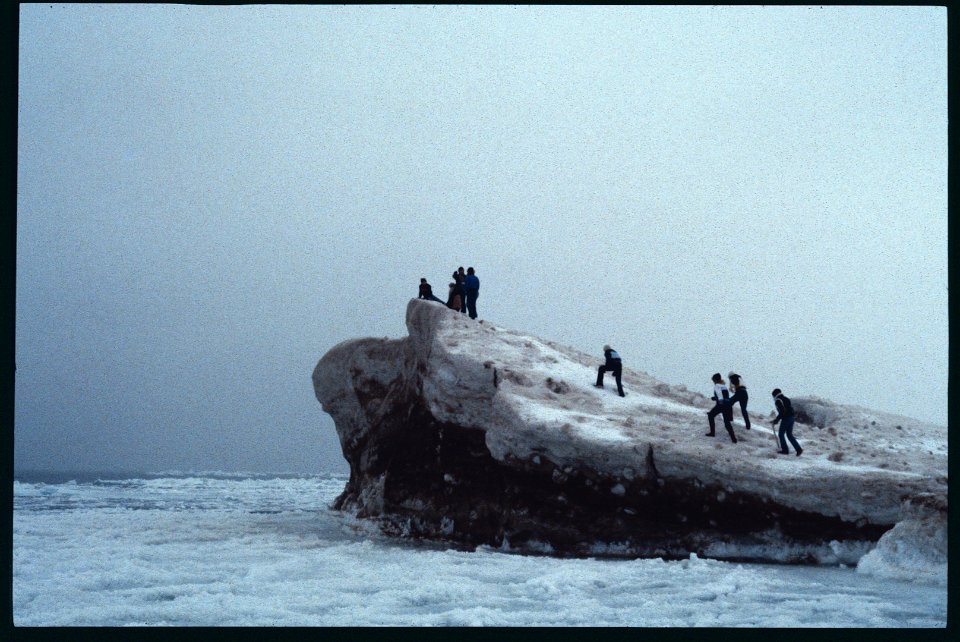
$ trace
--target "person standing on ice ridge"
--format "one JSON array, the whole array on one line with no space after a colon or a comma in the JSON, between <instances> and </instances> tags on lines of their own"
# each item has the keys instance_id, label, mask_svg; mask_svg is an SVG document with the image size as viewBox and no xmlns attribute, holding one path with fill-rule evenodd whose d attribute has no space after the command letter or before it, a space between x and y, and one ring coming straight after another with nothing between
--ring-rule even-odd
<instances>
[{"instance_id":1,"label":"person standing on ice ridge","mask_svg":"<svg viewBox=\"0 0 960 642\"><path fill-rule=\"evenodd\" d=\"M466 294L466 305L471 319L477 319L476 302L479 295L479 291L480 283L473 267L467 268L467 274L463 282L464 290Z\"/></svg>"},{"instance_id":2,"label":"person standing on ice ridge","mask_svg":"<svg viewBox=\"0 0 960 642\"><path fill-rule=\"evenodd\" d=\"M454 288L456 294L459 294L460 298L460 305L456 309L463 313L467 313L466 296L464 286L466 275L462 266L460 266L452 275L455 284Z\"/></svg>"},{"instance_id":3,"label":"person standing on ice ridge","mask_svg":"<svg viewBox=\"0 0 960 642\"><path fill-rule=\"evenodd\" d=\"M724 425L733 443L737 443L737 439L734 433L732 423L732 407L730 402L729 391L720 373L716 373L711 377L714 384L714 394L712 398L716 402L714 407L707 413L710 430L706 435L711 437L715 436L715 418L717 414L722 414Z\"/></svg>"},{"instance_id":4,"label":"person standing on ice ridge","mask_svg":"<svg viewBox=\"0 0 960 642\"><path fill-rule=\"evenodd\" d=\"M786 437L794 447L797 457L801 455L802 449L794 437L792 432L795 420L795 414L790 399L783 394L778 387L772 391L778 413L776 417L772 422L772 426L776 426L777 422L781 422L778 436L781 448L780 454L789 454L789 450L785 438Z\"/></svg>"},{"instance_id":5,"label":"person standing on ice ridge","mask_svg":"<svg viewBox=\"0 0 960 642\"><path fill-rule=\"evenodd\" d=\"M747 410L748 396L746 387L742 382L741 377L737 374L730 372L728 376L730 382L734 393L730 400L732 412L732 406L739 402L747 431L751 429L750 421Z\"/></svg>"},{"instance_id":6,"label":"person standing on ice ridge","mask_svg":"<svg viewBox=\"0 0 960 642\"><path fill-rule=\"evenodd\" d=\"M604 365L599 366L597 380L595 387L603 388L603 378L605 372L610 372L614 375L617 386L619 396L624 397L625 395L622 386L621 378L622 374L622 361L617 352L612 349L610 345L603 345L605 360Z\"/></svg>"}]
</instances>

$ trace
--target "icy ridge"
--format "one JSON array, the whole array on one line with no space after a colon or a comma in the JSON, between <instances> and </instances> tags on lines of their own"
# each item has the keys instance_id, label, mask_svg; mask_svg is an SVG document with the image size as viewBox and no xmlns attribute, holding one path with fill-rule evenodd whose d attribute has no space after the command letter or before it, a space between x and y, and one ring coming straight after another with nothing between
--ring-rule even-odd
<instances>
[{"instance_id":1,"label":"icy ridge","mask_svg":"<svg viewBox=\"0 0 960 642\"><path fill-rule=\"evenodd\" d=\"M319 362L313 376L318 400L333 417L352 472L343 503L372 509L372 515L392 512L382 501L389 476L399 479L398 463L387 464L375 445L378 433L398 440L427 424L477 432L495 470L512 469L549 477L561 492L572 475L584 478L579 482L627 500L644 493L639 480L717 490L714 500L722 504L726 495L742 503L756 501L861 526L873 525L887 529L902 519L901 511L906 501L927 498L917 503L928 521L946 517L946 427L812 397L794 396L798 417L796 432L805 448L802 458L775 455L775 438L766 416L751 414L754 430L748 431L737 421L738 444L731 444L721 430L714 440L703 436L711 400L682 386L664 383L628 364L622 378L627 397L593 387L599 358L557 343L467 318L436 303L412 300L406 309L409 337L402 339L357 339L335 346ZM461 470L442 473L456 480ZM611 510L629 510L626 503Z\"/></svg>"}]
</instances>

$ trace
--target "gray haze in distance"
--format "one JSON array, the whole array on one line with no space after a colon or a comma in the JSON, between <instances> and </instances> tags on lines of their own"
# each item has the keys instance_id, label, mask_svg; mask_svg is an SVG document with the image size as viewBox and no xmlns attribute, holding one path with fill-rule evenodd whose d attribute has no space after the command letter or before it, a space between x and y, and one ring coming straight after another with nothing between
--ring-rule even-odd
<instances>
[{"instance_id":1,"label":"gray haze in distance","mask_svg":"<svg viewBox=\"0 0 960 642\"><path fill-rule=\"evenodd\" d=\"M314 397L309 375L320 356L341 340L364 336L405 336L404 309L424 275L441 297L456 266L475 266L481 281L480 318L591 352L611 342L631 368L708 393L712 372L740 371L752 391L751 409L766 413L774 385L791 395L814 395L945 424L947 413L947 13L943 7L493 7L69 5L20 5L15 468L309 472L346 470L331 421Z\"/></svg>"}]
</instances>

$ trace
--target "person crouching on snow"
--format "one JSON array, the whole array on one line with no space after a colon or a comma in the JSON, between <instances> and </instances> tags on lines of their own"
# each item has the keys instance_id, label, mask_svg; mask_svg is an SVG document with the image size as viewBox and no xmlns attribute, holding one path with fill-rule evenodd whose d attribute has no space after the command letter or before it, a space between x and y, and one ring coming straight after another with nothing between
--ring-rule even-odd
<instances>
[{"instance_id":1,"label":"person crouching on snow","mask_svg":"<svg viewBox=\"0 0 960 642\"><path fill-rule=\"evenodd\" d=\"M448 299L446 303L447 307L460 312L462 301L463 301L462 296L458 290L458 286L455 282L449 284L449 288ZM462 290L461 286L460 290Z\"/></svg>"},{"instance_id":2,"label":"person crouching on snow","mask_svg":"<svg viewBox=\"0 0 960 642\"><path fill-rule=\"evenodd\" d=\"M612 349L610 345L604 345L605 364L598 367L598 375L595 387L603 388L603 378L605 372L610 372L614 375L618 390L619 396L624 397L625 395L622 386L621 378L622 374L622 361L617 352Z\"/></svg>"},{"instance_id":3,"label":"person crouching on snow","mask_svg":"<svg viewBox=\"0 0 960 642\"><path fill-rule=\"evenodd\" d=\"M717 414L722 414L725 428L730 436L733 443L737 443L732 424L732 407L730 403L729 391L720 373L716 373L711 377L714 384L714 395L712 398L716 403L714 407L707 413L709 423L710 431L706 436L715 436L715 418Z\"/></svg>"},{"instance_id":4,"label":"person crouching on snow","mask_svg":"<svg viewBox=\"0 0 960 642\"><path fill-rule=\"evenodd\" d=\"M421 278L420 281L418 298L442 303L444 303L432 293L432 288L425 278Z\"/></svg>"}]
</instances>

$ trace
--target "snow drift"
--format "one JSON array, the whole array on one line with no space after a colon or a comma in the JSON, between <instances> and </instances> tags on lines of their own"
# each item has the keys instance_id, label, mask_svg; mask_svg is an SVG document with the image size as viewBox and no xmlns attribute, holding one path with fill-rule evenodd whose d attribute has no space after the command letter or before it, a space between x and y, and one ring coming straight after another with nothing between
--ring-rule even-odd
<instances>
[{"instance_id":1,"label":"snow drift","mask_svg":"<svg viewBox=\"0 0 960 642\"><path fill-rule=\"evenodd\" d=\"M351 476L335 507L375 520L386 533L557 555L688 557L692 552L702 557L789 562L855 563L870 550L866 572L898 576L909 573L910 561L894 551L907 550L945 564L947 493L945 427L811 397L791 397L799 416L795 431L805 450L801 457L777 455L773 430L756 415L750 432L735 422L739 444L731 443L720 427L716 438L705 437L706 413L713 403L705 396L626 367L622 375L627 397L618 397L613 386L593 388L600 357L470 318L432 302L411 300L405 313L409 337L398 339L363 338L340 343L323 356L313 372L314 391L324 410L332 415Z\"/></svg>"}]
</instances>

